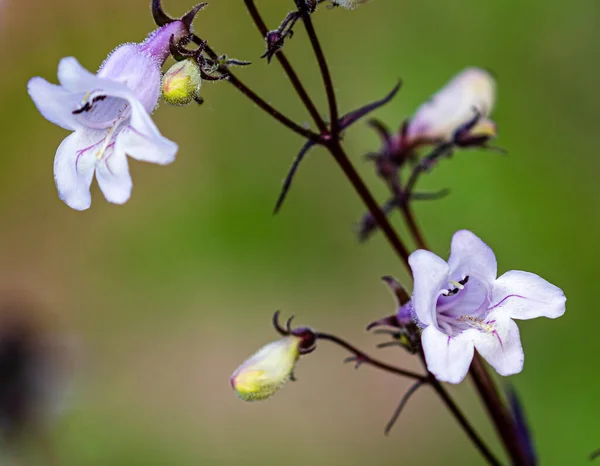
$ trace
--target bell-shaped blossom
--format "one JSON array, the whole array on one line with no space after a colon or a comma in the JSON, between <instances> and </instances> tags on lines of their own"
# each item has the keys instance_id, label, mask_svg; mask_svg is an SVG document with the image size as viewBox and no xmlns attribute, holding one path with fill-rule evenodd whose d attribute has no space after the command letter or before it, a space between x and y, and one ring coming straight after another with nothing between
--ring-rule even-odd
<instances>
[{"instance_id":1,"label":"bell-shaped blossom","mask_svg":"<svg viewBox=\"0 0 600 466\"><path fill-rule=\"evenodd\" d=\"M300 346L303 338L291 335L264 346L237 368L231 377L230 382L237 395L245 401L254 401L267 399L273 395L289 380L292 375L295 364L301 353Z\"/></svg>"},{"instance_id":2,"label":"bell-shaped blossom","mask_svg":"<svg viewBox=\"0 0 600 466\"><path fill-rule=\"evenodd\" d=\"M498 373L505 376L515 374L522 370L524 358L518 327L512 319L530 319L538 317L558 318L564 314L566 298L561 290L535 274L521 271L509 271L497 278L497 263L493 251L480 239L471 232L462 229L453 236L450 257L447 262L431 252L424 250L415 251L409 258L414 280L414 289L412 299L414 313L423 330L421 340L428 368L439 380L454 383L460 383L467 373L476 349Z\"/></svg>"},{"instance_id":3,"label":"bell-shaped blossom","mask_svg":"<svg viewBox=\"0 0 600 466\"><path fill-rule=\"evenodd\" d=\"M495 81L491 74L485 70L478 68L467 68L457 75L431 98L419 108L408 124L405 135L408 144L415 145L422 143L430 143L447 142L451 140L456 130L470 121L477 115L485 121L493 109L496 88Z\"/></svg>"},{"instance_id":4,"label":"bell-shaped blossom","mask_svg":"<svg viewBox=\"0 0 600 466\"><path fill-rule=\"evenodd\" d=\"M189 32L187 26L181 21L175 21L156 30L141 44L123 44L113 51L103 63L96 75L84 69L74 57L61 59L58 69L58 79L61 85L54 85L39 77L32 78L28 85L29 94L42 115L51 122L73 132L59 145L54 162L54 176L60 198L73 209L83 210L91 206L90 186L95 172L100 189L109 202L121 204L129 199L132 187L126 154L138 160L161 164L173 162L178 146L162 136L150 117L158 101L161 85L161 66L169 55L169 40L172 35L177 40Z\"/></svg>"}]
</instances>

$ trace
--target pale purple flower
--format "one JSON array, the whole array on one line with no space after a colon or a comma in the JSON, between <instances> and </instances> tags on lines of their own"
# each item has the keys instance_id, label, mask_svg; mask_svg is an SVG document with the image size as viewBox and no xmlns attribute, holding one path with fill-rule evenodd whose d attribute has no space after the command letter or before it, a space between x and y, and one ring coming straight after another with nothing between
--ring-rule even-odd
<instances>
[{"instance_id":1,"label":"pale purple flower","mask_svg":"<svg viewBox=\"0 0 600 466\"><path fill-rule=\"evenodd\" d=\"M486 120L493 108L496 88L495 81L488 71L478 68L472 67L464 70L457 75L425 103L421 105L408 124L406 135L408 142L412 144L423 142L447 142L451 140L454 133L460 127L473 119L477 112L482 119Z\"/></svg>"},{"instance_id":2,"label":"pale purple flower","mask_svg":"<svg viewBox=\"0 0 600 466\"><path fill-rule=\"evenodd\" d=\"M521 271L509 271L497 278L497 265L494 253L485 243L470 231L463 230L455 233L452 240L450 258L447 262L431 252L419 249L410 255L409 262L414 276L413 307L416 319L423 328L421 340L428 368L441 382L460 383L467 373L476 349L498 373L505 376L515 374L522 370L524 358L518 327L512 319L530 319L538 317L558 318L564 314L566 298L561 290L535 274Z\"/></svg>"},{"instance_id":3,"label":"pale purple flower","mask_svg":"<svg viewBox=\"0 0 600 466\"><path fill-rule=\"evenodd\" d=\"M51 122L73 132L59 145L54 162L54 176L60 198L73 209L84 210L91 206L90 186L95 172L100 189L109 202L121 204L129 199L132 187L126 154L138 160L161 164L173 162L178 146L162 136L150 117L159 100L161 81L161 66L169 55L169 38L174 35L177 40L188 32L187 26L181 21L176 21L156 30L142 44L123 44L113 51L101 66L97 74L92 74L81 66L74 57L61 59L58 69L58 79L61 85L54 85L39 77L32 78L28 85L29 94L42 115Z\"/></svg>"}]
</instances>

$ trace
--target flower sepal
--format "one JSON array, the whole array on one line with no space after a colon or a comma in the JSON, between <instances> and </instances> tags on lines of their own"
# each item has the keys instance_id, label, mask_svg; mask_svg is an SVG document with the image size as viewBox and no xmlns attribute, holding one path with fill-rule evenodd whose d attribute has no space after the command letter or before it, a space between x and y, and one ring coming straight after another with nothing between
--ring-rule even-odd
<instances>
[{"instance_id":1,"label":"flower sepal","mask_svg":"<svg viewBox=\"0 0 600 466\"><path fill-rule=\"evenodd\" d=\"M385 276L381 278L388 286L396 298L397 312L394 314L375 321L369 324L366 329L368 331L378 327L388 327L383 329L378 329L374 333L379 334L383 334L391 336L392 340L380 344L376 347L383 348L393 346L399 346L403 348L411 354L416 354L420 347L420 343L421 335L419 327L415 322L412 303L409 295L405 288L394 278L390 276Z\"/></svg>"}]
</instances>

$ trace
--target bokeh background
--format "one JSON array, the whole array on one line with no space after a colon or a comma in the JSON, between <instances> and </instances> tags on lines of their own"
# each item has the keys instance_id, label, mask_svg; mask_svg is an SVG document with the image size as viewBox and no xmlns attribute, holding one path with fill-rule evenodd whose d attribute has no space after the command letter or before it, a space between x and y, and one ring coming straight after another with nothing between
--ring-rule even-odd
<instances>
[{"instance_id":1,"label":"bokeh background","mask_svg":"<svg viewBox=\"0 0 600 466\"><path fill-rule=\"evenodd\" d=\"M298 380L266 403L247 404L236 398L229 385L229 375L243 359L276 336L269 323L276 308L316 328L340 334L371 352L380 338L365 333L365 323L393 312L394 302L379 278L389 273L410 285L409 277L380 234L361 246L352 234L363 207L326 152L315 150L303 164L283 212L275 218L270 214L282 180L302 141L259 111L227 83L205 84L203 107L159 108L154 117L163 134L181 145L177 161L168 168L133 162L134 194L125 206L108 205L95 185L91 210L76 213L58 200L52 174L54 151L67 133L43 119L27 96L26 81L37 74L55 82L58 59L73 55L92 71L118 43L141 40L153 27L148 1L3 0L0 7L0 108L2 151L0 162L0 293L33 301L68 341L74 373L64 412L51 435L58 465L318 465L481 464L481 459L435 396L427 388L415 396L389 438L383 436L383 427L410 382L363 366L358 372L341 363L346 354L326 343L297 366ZM422 189L451 188L450 198L416 206L419 221L435 251L445 256L454 230L471 228L496 250L501 271L517 268L535 272L566 290L569 310L562 319L525 321L520 324L526 355L525 371L509 380L521 393L543 465L587 464L589 454L600 446L598 266L600 229L597 143L600 101L598 90L600 19L597 0L460 1L376 0L354 11L322 9L313 17L331 65L342 112L385 95L400 76L406 84L396 99L375 115L394 128L463 66L491 67L499 79L499 100L494 115L501 129L498 144L510 151L508 156L474 151L462 152L421 180ZM258 60L264 45L241 1L214 0L196 22L196 31L220 52L256 63L237 72L249 85L299 122L309 121L277 64ZM285 49L313 96L324 110L321 82L303 30L299 27ZM346 134L345 147L381 201L386 194L361 155L379 147L377 136L362 123ZM469 381L449 389L496 451L500 448ZM265 0L257 2L269 25L277 26L293 2ZM397 349L379 351L381 358L416 369L419 364ZM179 16L193 5L185 0L167 0L166 9Z\"/></svg>"}]
</instances>

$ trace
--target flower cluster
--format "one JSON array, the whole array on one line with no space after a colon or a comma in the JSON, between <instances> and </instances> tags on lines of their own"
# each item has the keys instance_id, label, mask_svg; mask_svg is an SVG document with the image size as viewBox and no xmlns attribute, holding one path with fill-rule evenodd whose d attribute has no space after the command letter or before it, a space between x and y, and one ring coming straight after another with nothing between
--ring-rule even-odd
<instances>
[{"instance_id":1,"label":"flower cluster","mask_svg":"<svg viewBox=\"0 0 600 466\"><path fill-rule=\"evenodd\" d=\"M229 66L250 64L217 54L191 30L192 20L206 4L199 4L180 19L172 19L163 12L160 0L152 0L153 16L159 27L141 43L120 45L108 56L96 74L86 71L73 56L59 61L57 86L37 76L29 81L28 92L40 112L47 120L72 132L56 150L54 174L59 196L72 209L83 210L91 206L90 188L94 175L107 201L120 205L130 198L132 186L127 157L165 165L174 160L178 145L162 136L150 117L161 96L168 103L179 106L202 101L200 90L204 81L228 81L275 120L307 139L287 177L275 211L280 208L300 162L312 147L321 146L329 151L369 210L360 225L360 239L365 239L379 227L413 276L413 290L411 295L393 277L383 277L397 299L395 314L368 325L368 329L385 325L395 344L420 357L428 369L422 375L378 361L336 336L303 328L280 327L277 312L273 323L282 338L261 348L235 370L229 382L237 395L245 401L265 400L275 394L288 380L294 380L294 369L299 357L314 351L318 340L327 340L349 351L356 367L366 363L414 381L388 426L387 433L410 396L423 385L431 384L487 458L491 457L439 382L459 383L466 377L476 351L502 376L516 374L523 369L524 353L515 319L554 318L564 315L566 298L562 290L537 275L513 270L498 276L496 257L490 247L469 230L454 233L448 262L429 251L411 209L413 199L437 199L446 193L423 194L414 191L419 176L456 150L470 147L496 149L488 145L497 135L496 123L490 118L496 99L496 81L489 71L472 66L460 72L393 132L379 120L369 121L384 143L379 151L367 155L392 196L381 207L369 191L341 146L342 135L349 127L392 99L402 86L400 82L387 96L340 117L332 78L310 16L327 0L295 0L296 10L289 12L278 28L269 32L252 0L245 2L267 45L267 62L276 55L315 124L316 131L293 121L256 94L229 71ZM329 107L329 120L323 118L281 49L298 21L304 23L322 75ZM418 249L410 254L386 216L399 209ZM518 439L508 449L514 464L521 464L523 444ZM329 4L351 10L369 0L329 0ZM521 430L520 438L527 438L524 419L516 419L507 429ZM500 431L510 424L502 413L495 421ZM163 76L162 67L170 56L177 61ZM507 445L517 434L508 432L504 440ZM500 402L489 397L482 397L488 404ZM504 413L504 408L489 411Z\"/></svg>"}]
</instances>

